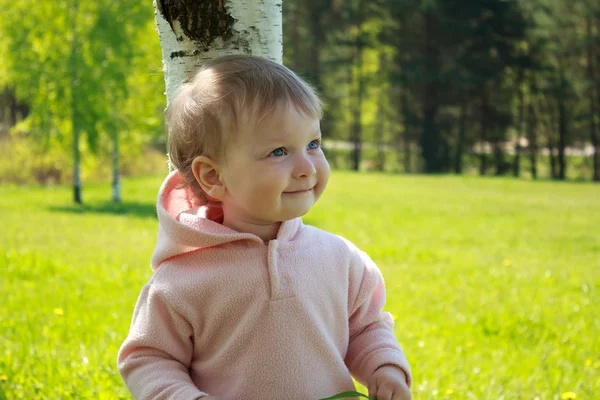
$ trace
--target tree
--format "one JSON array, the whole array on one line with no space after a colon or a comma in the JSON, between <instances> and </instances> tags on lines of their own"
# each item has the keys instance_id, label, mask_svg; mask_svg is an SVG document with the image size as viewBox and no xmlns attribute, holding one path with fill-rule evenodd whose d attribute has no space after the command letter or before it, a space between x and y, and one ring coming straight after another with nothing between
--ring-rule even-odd
<instances>
[{"instance_id":1,"label":"tree","mask_svg":"<svg viewBox=\"0 0 600 400\"><path fill-rule=\"evenodd\" d=\"M162 51L166 88L167 107L179 86L193 75L199 65L203 64L207 61L221 56L242 53L262 56L277 62L282 63L282 0L268 2L257 0L235 0L226 3L218 0L194 1L172 0L155 0L156 19Z\"/></svg>"},{"instance_id":2,"label":"tree","mask_svg":"<svg viewBox=\"0 0 600 400\"><path fill-rule=\"evenodd\" d=\"M101 62L101 67L92 71L95 75L87 85L92 85L89 91L100 95L95 99L95 103L101 105L98 110L93 113L87 113L88 118L93 115L95 121L89 121L88 125L95 123L100 131L112 145L106 152L111 154L112 162L112 202L117 202L121 201L120 186L120 170L119 166L120 144L123 140L127 129L125 109L125 103L130 95L130 91L127 82L136 73L133 61L137 56L136 51L136 34L142 30L149 14L136 0L123 0L118 2L105 2L99 3L97 8L95 22L91 31L95 34L90 43L90 49L94 59Z\"/></svg>"},{"instance_id":3,"label":"tree","mask_svg":"<svg viewBox=\"0 0 600 400\"><path fill-rule=\"evenodd\" d=\"M519 175L526 171L542 177L550 170L555 178L575 175L568 150L571 146L588 151L578 172L580 177L600 179L600 4L592 0L442 0L286 0L283 10L286 46L285 62L320 90L326 106L322 129L327 146L334 140L351 141L349 148L327 149L333 165L340 160L344 167L357 168L362 164L382 167L382 145L377 152L364 151L371 144L390 141L398 157L385 157L386 168L400 171L469 172L479 165L481 172ZM260 54L281 61L281 4L260 5L261 1L239 0L235 2L156 0L158 11L154 21L151 7L136 0L109 1L69 0L60 2L0 0L0 60L0 107L11 126L17 114L27 118L12 131L21 132L30 143L72 149L74 159L80 146L84 165L90 152L104 158L113 155L113 199L119 200L119 167L133 151L139 153L148 142L157 147L165 145L162 125L165 97L160 94L167 79L167 98L203 61L223 54L242 53ZM538 148L550 166L537 170ZM274 17L278 20L265 26L253 23ZM514 142L514 157L505 151L509 142ZM61 169L76 171L70 160ZM160 72L159 60L164 60L165 77ZM154 33L158 23L162 44ZM390 57L385 69L381 61L384 56ZM271 43L280 49L271 55ZM531 168L524 168L526 154Z\"/></svg>"},{"instance_id":4,"label":"tree","mask_svg":"<svg viewBox=\"0 0 600 400\"><path fill-rule=\"evenodd\" d=\"M600 115L600 108L596 101L600 99L600 90L597 89L600 85L596 80L600 80L597 69L597 59L600 58L600 48L595 46L600 45L600 29L597 29L598 32L594 32L594 25L591 15L594 15L592 5L586 3L589 14L585 15L586 37L586 59L587 69L589 105L590 109L589 114L589 119L590 139L593 149L593 180L597 182L600 181L600 140L598 136L598 127L597 120ZM595 13L598 21L600 21L600 7L596 8ZM598 28L600 28L600 22L598 22Z\"/></svg>"},{"instance_id":5,"label":"tree","mask_svg":"<svg viewBox=\"0 0 600 400\"><path fill-rule=\"evenodd\" d=\"M71 146L73 154L73 198L76 203L82 203L80 157L81 147L84 143L94 153L103 150L103 141L111 141L116 145L119 137L117 126L123 126L123 119L116 116L116 111L123 108L128 96L127 83L132 70L134 51L133 39L146 20L149 9L144 8L135 0L125 0L114 3L85 0L75 0L59 2L25 0L19 2L2 0L0 7L3 13L3 23L0 27L1 49L5 79L14 88L17 99L29 105L30 112L22 127L35 140L49 146ZM118 191L112 198L118 200Z\"/></svg>"}]
</instances>

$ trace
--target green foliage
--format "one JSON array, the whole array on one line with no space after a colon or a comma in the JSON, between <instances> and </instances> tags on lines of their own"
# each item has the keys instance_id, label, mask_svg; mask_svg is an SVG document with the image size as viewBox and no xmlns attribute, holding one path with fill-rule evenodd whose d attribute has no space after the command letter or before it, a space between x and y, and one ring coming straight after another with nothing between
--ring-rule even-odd
<instances>
[{"instance_id":1,"label":"green foliage","mask_svg":"<svg viewBox=\"0 0 600 400\"><path fill-rule=\"evenodd\" d=\"M592 142L593 125L600 138L600 4L593 1L539 0L440 1L408 0L345 0L311 1L287 0L283 9L284 62L317 86L327 105L322 131L328 139L351 140L360 131L361 141L401 148L406 144L420 149L414 164L421 171L448 172L461 160L477 159L469 149L482 141L500 150L481 171L505 175L508 157L499 144L527 135L525 125L531 124L538 152L545 148L581 147ZM80 129L90 151L102 157L110 152L117 137L123 154L143 152L147 144L164 145L163 129L164 89L159 40L154 24L152 3L135 0L112 2L105 0L18 1L0 0L0 87L14 89L18 99L31 109L28 119L13 129L51 147L71 148L73 123ZM575 175L592 176L582 170Z\"/></svg>"},{"instance_id":2,"label":"green foliage","mask_svg":"<svg viewBox=\"0 0 600 400\"><path fill-rule=\"evenodd\" d=\"M65 175L71 166L72 162L69 156L59 146L49 147L43 151L33 151L32 142L19 137L9 138L0 138L0 154L10 154L10 157L0 157L0 183L8 183L8 182L21 184L28 183L41 183L45 184L54 183L61 183L65 182Z\"/></svg>"},{"instance_id":3,"label":"green foliage","mask_svg":"<svg viewBox=\"0 0 600 400\"><path fill-rule=\"evenodd\" d=\"M305 222L344 236L369 253L382 269L387 285L387 308L395 317L396 333L414 369L414 398L557 399L567 391L589 400L600 392L600 343L596 335L600 321L600 240L596 229L600 222L600 187L586 183L528 182L497 178L336 173L332 177L327 192L306 217ZM88 185L86 206L70 206L70 187L30 187L0 186L0 210L3 228L0 232L0 338L0 391L7 398L54 399L58 398L95 399L130 398L115 368L116 352L128 330L133 307L140 288L152 274L148 263L156 238L155 196L162 177L123 180L125 204L115 205L109 201L109 185Z\"/></svg>"},{"instance_id":4,"label":"green foliage","mask_svg":"<svg viewBox=\"0 0 600 400\"><path fill-rule=\"evenodd\" d=\"M379 0L369 2L355 0L321 3L290 1L284 11L285 36L294 40L285 42L284 53L286 63L299 70L309 79L316 74L329 108L323 130L327 137L339 140L352 140L359 79L367 85L361 100L362 141L374 143L380 140L399 148L405 142L420 145L420 171L448 172L456 163L456 158L468 158L472 144L483 142L497 148L508 140L526 136L524 125L527 118L534 127L538 149L577 146L592 142L590 125L593 119L600 127L600 109L590 110L588 93L600 78L600 10L595 2L537 1L443 1ZM485 172L508 173L505 155L501 152L487 156L491 160ZM595 78L586 72L584 58L589 47L596 66ZM313 25L322 21L325 39L318 39ZM525 117L521 110L531 104L536 117ZM459 137L463 109L467 126L464 137ZM388 69L380 61L384 55L392 60ZM600 85L596 84L595 94L600 104ZM380 116L377 112L381 107L388 109ZM381 119L390 127L382 134L377 133L387 125Z\"/></svg>"},{"instance_id":5,"label":"green foliage","mask_svg":"<svg viewBox=\"0 0 600 400\"><path fill-rule=\"evenodd\" d=\"M3 79L15 88L17 97L31 105L31 114L20 128L51 145L63 144L66 148L71 145L73 119L84 134L91 152L108 151L110 140L117 133L122 142L136 147L153 139L161 128L158 110L163 103L163 80L161 70L160 46L153 25L152 7L133 0L115 2L103 1L70 1L50 2L1 0L0 5L0 16L3 22L0 26L0 55L3 60ZM138 105L143 98L143 106Z\"/></svg>"},{"instance_id":6,"label":"green foliage","mask_svg":"<svg viewBox=\"0 0 600 400\"><path fill-rule=\"evenodd\" d=\"M60 146L39 145L30 139L14 135L10 137L0 137L0 154L9 154L9 157L0 157L0 183L35 184L67 184L72 181L73 158L70 152ZM163 151L148 146L127 152L121 156L121 172L123 176L156 174L167 171L166 157ZM94 155L84 143L82 147L82 179L87 183L109 182L112 176L110 156L105 154Z\"/></svg>"}]
</instances>

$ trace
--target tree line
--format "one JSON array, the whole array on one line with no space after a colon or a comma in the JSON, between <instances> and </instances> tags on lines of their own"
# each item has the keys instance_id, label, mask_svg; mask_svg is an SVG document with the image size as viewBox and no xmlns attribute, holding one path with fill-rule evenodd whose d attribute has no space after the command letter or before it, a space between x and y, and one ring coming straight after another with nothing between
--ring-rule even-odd
<instances>
[{"instance_id":1,"label":"tree line","mask_svg":"<svg viewBox=\"0 0 600 400\"><path fill-rule=\"evenodd\" d=\"M566 179L568 166L568 150L584 158L578 168L589 169L589 179L600 181L600 148L598 126L600 119L600 4L596 1L532 0L438 0L367 0L326 1L286 1L284 9L284 62L299 71L319 88L329 105L330 120L324 125L328 136L353 142L350 167L358 171L363 164L362 143L371 142L377 150L372 164L375 169L385 169L386 147L395 149L391 156L398 158L398 170L432 173L463 172L466 163L476 164L480 175L488 174L538 177L540 163L547 163L550 178Z\"/></svg>"},{"instance_id":2,"label":"tree line","mask_svg":"<svg viewBox=\"0 0 600 400\"><path fill-rule=\"evenodd\" d=\"M569 168L580 170L579 177L600 182L600 3L590 0L286 0L283 6L284 62L317 87L327 105L322 127L327 150L335 166L357 170L372 169L398 172L463 173L470 168L481 174L539 177L541 168L553 179L567 179ZM125 0L117 2L82 0L0 2L0 140L7 140L9 131L26 139L38 152L53 148L70 149L69 166L76 181L81 147L90 156L112 159L114 180L118 188L120 153L124 157L142 157L147 146L164 149L163 113L165 100L160 48L151 1Z\"/></svg>"}]
</instances>

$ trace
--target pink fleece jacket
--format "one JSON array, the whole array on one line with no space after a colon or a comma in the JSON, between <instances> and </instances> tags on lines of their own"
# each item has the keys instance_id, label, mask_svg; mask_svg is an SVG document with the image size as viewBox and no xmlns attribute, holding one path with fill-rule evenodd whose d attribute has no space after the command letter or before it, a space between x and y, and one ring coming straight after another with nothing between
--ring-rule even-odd
<instances>
[{"instance_id":1,"label":"pink fleece jacket","mask_svg":"<svg viewBox=\"0 0 600 400\"><path fill-rule=\"evenodd\" d=\"M264 399L269 400L298 399L315 400L354 389L351 375L364 384L379 366L391 364L402 368L411 380L408 363L394 336L392 316L381 311L385 301L385 289L381 273L368 256L345 239L306 225L298 218L283 222L276 238L266 244L256 235L237 232L204 217L205 208L192 209L188 191L178 188L183 178L176 171L167 177L160 190L157 206L159 221L158 243L151 260L154 274L142 290L136 305L130 331L118 354L118 369L135 399L196 399L209 395L228 400Z\"/></svg>"}]
</instances>

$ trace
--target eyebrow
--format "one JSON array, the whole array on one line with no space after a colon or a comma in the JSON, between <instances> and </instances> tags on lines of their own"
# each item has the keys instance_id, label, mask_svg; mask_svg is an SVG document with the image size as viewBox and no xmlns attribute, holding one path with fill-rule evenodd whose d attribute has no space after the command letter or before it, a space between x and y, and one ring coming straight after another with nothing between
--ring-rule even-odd
<instances>
[{"instance_id":1,"label":"eyebrow","mask_svg":"<svg viewBox=\"0 0 600 400\"><path fill-rule=\"evenodd\" d=\"M270 142L280 143L286 140L286 138L290 136L290 134L289 133L276 137L268 137L264 138L265 143ZM320 129L316 129L318 130L313 131L313 136L317 138L321 138L322 137L322 133Z\"/></svg>"}]
</instances>

